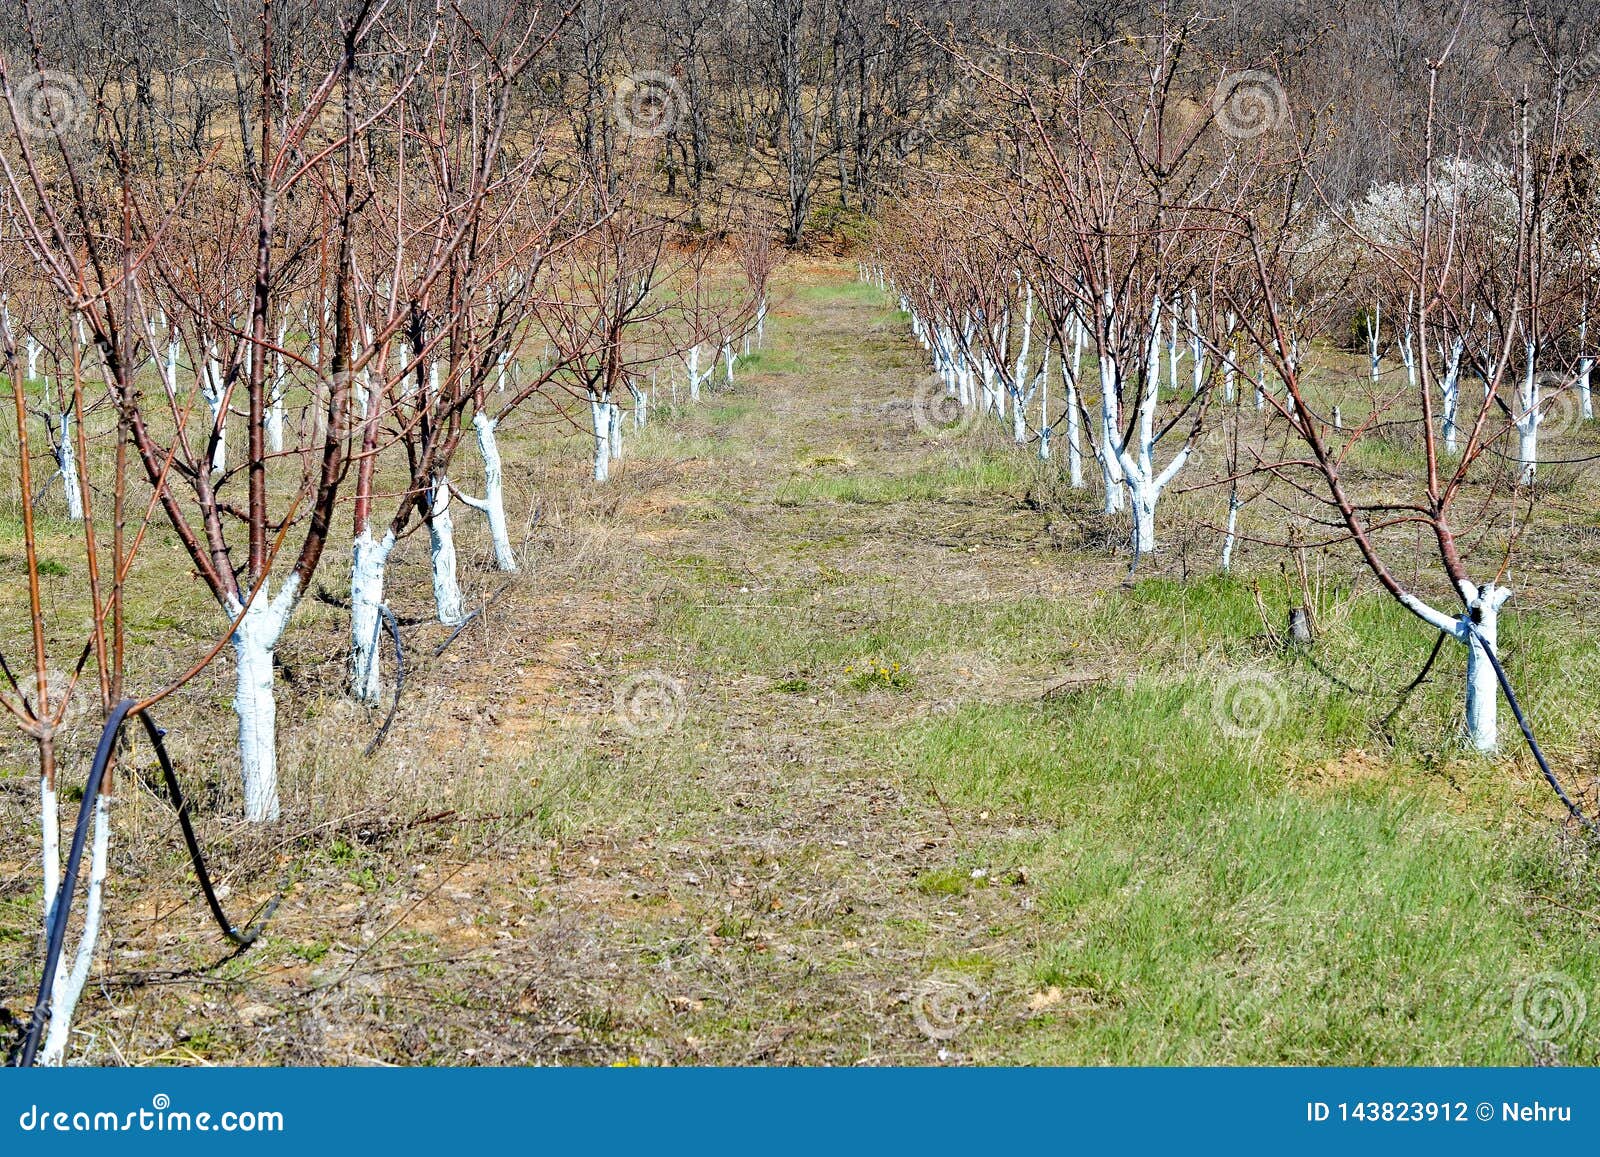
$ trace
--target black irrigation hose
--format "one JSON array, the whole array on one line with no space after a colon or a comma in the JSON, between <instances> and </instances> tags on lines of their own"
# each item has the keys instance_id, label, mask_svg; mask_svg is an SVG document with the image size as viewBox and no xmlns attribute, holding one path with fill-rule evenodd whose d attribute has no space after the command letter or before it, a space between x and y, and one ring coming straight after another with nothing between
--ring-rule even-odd
<instances>
[{"instance_id":1,"label":"black irrigation hose","mask_svg":"<svg viewBox=\"0 0 1600 1157\"><path fill-rule=\"evenodd\" d=\"M433 653L433 657L438 658L467 628L476 618L491 607L513 585L513 581L507 581L478 608L466 617L439 646Z\"/></svg>"},{"instance_id":2,"label":"black irrigation hose","mask_svg":"<svg viewBox=\"0 0 1600 1157\"><path fill-rule=\"evenodd\" d=\"M123 700L114 707L103 729L84 790L78 819L73 835L65 873L51 911L43 973L18 1067L32 1067L51 1000L55 976L64 944L67 922L76 885L89 824L105 773L127 714L135 705L134 700Z\"/></svg>"},{"instance_id":3,"label":"black irrigation hose","mask_svg":"<svg viewBox=\"0 0 1600 1157\"><path fill-rule=\"evenodd\" d=\"M158 727L149 712L145 710L140 716L164 774L169 796L175 809L196 876L215 922L226 937L239 948L246 948L255 942L276 911L283 898L281 893L268 902L254 921L242 933L229 921L217 896L191 823L188 802L183 795L173 764L164 744L165 731Z\"/></svg>"},{"instance_id":4,"label":"black irrigation hose","mask_svg":"<svg viewBox=\"0 0 1600 1157\"><path fill-rule=\"evenodd\" d=\"M1439 655L1446 639L1450 637L1448 632L1440 630L1438 633L1428 659L1412 682L1400 692L1395 706L1379 725L1386 735L1388 725L1402 709L1413 691L1417 689L1427 677Z\"/></svg>"},{"instance_id":5,"label":"black irrigation hose","mask_svg":"<svg viewBox=\"0 0 1600 1157\"><path fill-rule=\"evenodd\" d=\"M1586 816L1578 805L1569 797L1556 777L1537 742L1532 730L1524 715L1506 674L1492 646L1488 642L1471 619L1463 619L1467 628L1480 645L1489 660L1526 741L1547 781L1571 815L1581 823L1594 835L1600 836L1600 827Z\"/></svg>"},{"instance_id":6,"label":"black irrigation hose","mask_svg":"<svg viewBox=\"0 0 1600 1157\"><path fill-rule=\"evenodd\" d=\"M1550 766L1536 739L1497 655L1476 626L1468 619L1466 625L1489 659L1498 681L1522 733L1545 778L1571 816L1599 838L1600 826L1586 816L1580 807L1568 795ZM1440 631L1428 660L1416 678L1401 693L1401 700L1384 720L1382 726L1387 726L1412 691L1421 684L1436 660L1448 632ZM1317 670L1337 683L1347 686L1313 662Z\"/></svg>"},{"instance_id":7,"label":"black irrigation hose","mask_svg":"<svg viewBox=\"0 0 1600 1157\"><path fill-rule=\"evenodd\" d=\"M404 681L404 657L398 622L387 606L380 604L378 608L382 623L387 629L392 638L395 652L396 676L393 702L380 728L365 750L364 756L369 757L375 752L385 739L396 717L401 700Z\"/></svg>"},{"instance_id":8,"label":"black irrigation hose","mask_svg":"<svg viewBox=\"0 0 1600 1157\"><path fill-rule=\"evenodd\" d=\"M104 726L85 786L65 871L50 917L43 974L18 1065L32 1068L52 998L55 976L60 959L90 820L118 738L137 701L125 698L113 708ZM268 903L261 918L242 934L228 921L217 898L189 820L176 775L162 739L163 734L146 711L140 713L161 764L174 799L190 856L214 918L227 936L242 949L254 941L278 907L281 896Z\"/></svg>"}]
</instances>

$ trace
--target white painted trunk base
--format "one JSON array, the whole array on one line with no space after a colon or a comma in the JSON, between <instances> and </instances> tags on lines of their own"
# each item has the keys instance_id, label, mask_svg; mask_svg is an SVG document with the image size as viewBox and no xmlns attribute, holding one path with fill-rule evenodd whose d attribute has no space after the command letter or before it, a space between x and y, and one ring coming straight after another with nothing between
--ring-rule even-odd
<instances>
[{"instance_id":1,"label":"white painted trunk base","mask_svg":"<svg viewBox=\"0 0 1600 1157\"><path fill-rule=\"evenodd\" d=\"M515 572L517 568L516 558L511 546L504 508L503 470L495 432L498 423L480 409L472 419L479 451L484 464L485 476L485 496L480 499L456 492L463 502L484 514L488 520L497 568L504 572Z\"/></svg>"},{"instance_id":2,"label":"white painted trunk base","mask_svg":"<svg viewBox=\"0 0 1600 1157\"><path fill-rule=\"evenodd\" d=\"M63 480L68 518L73 521L82 521L84 514L74 439L72 435L72 410L66 410L61 414L60 431L57 458Z\"/></svg>"},{"instance_id":3,"label":"white painted trunk base","mask_svg":"<svg viewBox=\"0 0 1600 1157\"><path fill-rule=\"evenodd\" d=\"M236 660L236 685L233 705L239 726L238 738L246 819L254 823L275 820L280 815L277 786L274 651L295 604L299 588L298 577L292 574L276 597L269 600L266 588L251 602L230 639ZM235 601L227 608L230 615L237 618L243 608Z\"/></svg>"},{"instance_id":4,"label":"white painted trunk base","mask_svg":"<svg viewBox=\"0 0 1600 1157\"><path fill-rule=\"evenodd\" d=\"M447 625L458 625L465 620L462 595L457 574L457 557L454 540L453 519L449 509L449 490L447 481L442 478L435 481L429 498L430 506L429 532L432 581L437 616L440 622Z\"/></svg>"},{"instance_id":5,"label":"white painted trunk base","mask_svg":"<svg viewBox=\"0 0 1600 1157\"><path fill-rule=\"evenodd\" d=\"M88 980L101 923L107 866L110 829L108 796L102 791L96 798L92 815L93 831L84 909L84 922L70 971L66 967L65 952L59 962L51 1000L49 1025L36 1062L44 1068L62 1065L70 1035L72 1018Z\"/></svg>"},{"instance_id":6,"label":"white painted trunk base","mask_svg":"<svg viewBox=\"0 0 1600 1157\"><path fill-rule=\"evenodd\" d=\"M387 559L395 543L393 532L386 532L381 540L375 540L368 526L355 540L352 547L350 693L359 703L376 704L382 700L381 668L382 612Z\"/></svg>"}]
</instances>

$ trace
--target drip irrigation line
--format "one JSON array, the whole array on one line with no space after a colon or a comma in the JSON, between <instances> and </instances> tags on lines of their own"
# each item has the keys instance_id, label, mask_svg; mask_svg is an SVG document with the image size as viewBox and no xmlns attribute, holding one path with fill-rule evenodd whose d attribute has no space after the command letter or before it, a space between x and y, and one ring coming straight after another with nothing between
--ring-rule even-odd
<instances>
[{"instance_id":1,"label":"drip irrigation line","mask_svg":"<svg viewBox=\"0 0 1600 1157\"><path fill-rule=\"evenodd\" d=\"M378 608L382 623L387 629L392 639L395 653L396 673L394 699L384 720L378 731L365 750L364 756L369 757L379 748L386 737L397 715L403 690L405 672L403 650L398 622L387 606L380 604Z\"/></svg>"},{"instance_id":2,"label":"drip irrigation line","mask_svg":"<svg viewBox=\"0 0 1600 1157\"><path fill-rule=\"evenodd\" d=\"M1600 837L1600 826L1586 815L1578 804L1568 795L1540 747L1494 648L1487 642L1475 624L1468 619L1464 621L1468 629L1489 660L1523 736L1545 779L1569 813L1596 837ZM1432 668L1449 633L1440 630L1428 659L1416 677L1400 692L1399 701L1379 726L1385 728L1404 705L1409 696L1424 680ZM1305 656L1315 669L1336 683L1360 694L1375 694L1351 687Z\"/></svg>"},{"instance_id":3,"label":"drip irrigation line","mask_svg":"<svg viewBox=\"0 0 1600 1157\"><path fill-rule=\"evenodd\" d=\"M346 600L342 599L330 592L319 584L316 594L317 599L327 605L343 610L350 610L351 604ZM430 617L407 617L395 619L403 627L413 627L426 625L435 621Z\"/></svg>"},{"instance_id":4,"label":"drip irrigation line","mask_svg":"<svg viewBox=\"0 0 1600 1157\"><path fill-rule=\"evenodd\" d=\"M126 716L135 704L133 700L123 700L114 707L103 729L85 786L64 876L50 913L44 966L39 989L23 1046L19 1066L25 1068L33 1066L52 997L55 978L63 947L67 923L90 822L103 780Z\"/></svg>"},{"instance_id":5,"label":"drip irrigation line","mask_svg":"<svg viewBox=\"0 0 1600 1157\"><path fill-rule=\"evenodd\" d=\"M1579 821L1592 835L1600 837L1600 826L1586 816L1579 806L1569 797L1551 768L1535 737L1495 651L1469 617L1462 620L1467 629L1480 646L1489 660L1525 739L1545 778L1573 818Z\"/></svg>"},{"instance_id":6,"label":"drip irrigation line","mask_svg":"<svg viewBox=\"0 0 1600 1157\"><path fill-rule=\"evenodd\" d=\"M1441 651L1448 634L1444 631L1439 631L1429 657L1415 678L1400 692L1395 706L1380 724L1380 729L1386 733L1389 724L1404 706L1413 691L1423 683Z\"/></svg>"},{"instance_id":7,"label":"drip irrigation line","mask_svg":"<svg viewBox=\"0 0 1600 1157\"><path fill-rule=\"evenodd\" d=\"M480 615L486 611L513 586L513 581L507 581L478 608L466 617L439 646L433 653L433 657L439 657L467 628Z\"/></svg>"},{"instance_id":8,"label":"drip irrigation line","mask_svg":"<svg viewBox=\"0 0 1600 1157\"><path fill-rule=\"evenodd\" d=\"M20 1056L19 1067L32 1067L50 1007L86 840L94 810L117 743L129 715L138 704L132 699L124 699L111 710L104 726L85 785L63 879L49 917L43 974ZM259 918L242 933L228 920L218 900L188 816L188 804L183 798L172 762L163 742L164 733L145 710L139 713L160 762L177 810L189 854L213 917L226 936L242 950L256 940L283 898L281 894L265 906Z\"/></svg>"},{"instance_id":9,"label":"drip irrigation line","mask_svg":"<svg viewBox=\"0 0 1600 1157\"><path fill-rule=\"evenodd\" d=\"M285 894L280 892L263 906L254 920L241 932L228 919L219 901L191 822L189 802L183 795L173 763L164 743L165 731L159 727L147 709L140 717L162 769L170 799L175 809L192 865L211 914L223 934L240 949L246 948L255 942L276 911Z\"/></svg>"}]
</instances>

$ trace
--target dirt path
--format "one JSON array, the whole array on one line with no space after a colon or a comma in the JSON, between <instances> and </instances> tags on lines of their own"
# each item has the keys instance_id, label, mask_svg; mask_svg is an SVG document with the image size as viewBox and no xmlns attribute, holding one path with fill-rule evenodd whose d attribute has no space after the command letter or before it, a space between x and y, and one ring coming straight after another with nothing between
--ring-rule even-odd
<instances>
[{"instance_id":1,"label":"dirt path","mask_svg":"<svg viewBox=\"0 0 1600 1157\"><path fill-rule=\"evenodd\" d=\"M225 666L195 682L164 716L234 912L246 913L288 885L266 942L231 960L205 919L165 805L140 790L121 793L100 972L80 1010L75 1055L90 1063L1281 1063L1594 1062L1593 1034L1530 1040L1510 1010L1523 979L1554 976L1588 992L1600 976L1579 879L1536 766L1458 753L1448 675L1411 698L1406 743L1374 748L1387 670L1412 672L1428 644L1380 598L1328 588L1315 669L1281 653L1266 630L1293 595L1273 571L1214 577L1216 493L1171 496L1159 552L1130 584L1107 522L996 427L930 433L914 420L912 397L924 364L888 301L838 268L786 269L766 346L695 406L660 384L653 426L633 437L610 485L587 483L583 436L553 412L503 432L522 569L484 615L439 657L423 543L403 541L391 561L390 602L404 623L411 672L397 725L376 757L359 755L379 720L343 698L345 616L309 599L281 653L284 822L267 831L233 822ZM0 861L0 1007L28 1006L39 900L29 861ZM457 521L473 601L501 590L480 524ZM1260 688L1271 726L1228 730L1224 691ZM26 778L12 777L0 802L15 847L33 839ZM1553 644L1533 620L1518 620L1515 665Z\"/></svg>"},{"instance_id":2,"label":"dirt path","mask_svg":"<svg viewBox=\"0 0 1600 1157\"><path fill-rule=\"evenodd\" d=\"M386 749L370 762L352 758L352 709L329 695L285 740L287 830L263 842L236 830L221 853L258 868L233 903L262 899L285 872L295 881L264 946L220 965L177 860L138 884L128 880L100 996L80 1014L88 1060L330 1063L765 1062L890 1063L966 1058L993 1021L1027 1013L1026 993L1006 993L1005 948L1034 899L1025 873L983 857L1001 834L982 816L956 817L896 751L896 729L980 694L1037 692L1037 681L997 663L959 611L1042 581L1027 559L1044 528L1039 514L961 494L975 452L916 430L910 391L923 366L885 300L837 269L790 274L763 351L697 407L658 405L657 426L631 444L619 478L604 492L582 482L575 439L533 441L511 458L513 496L540 512L525 541L532 567L466 637L436 660L432 628L419 628L406 706ZM298 680L337 662L339 644L305 624L283 658ZM394 588L426 590L421 554L398 562ZM162 826L148 800L130 811L135 827ZM950 609L961 626L929 620L929 607Z\"/></svg>"}]
</instances>

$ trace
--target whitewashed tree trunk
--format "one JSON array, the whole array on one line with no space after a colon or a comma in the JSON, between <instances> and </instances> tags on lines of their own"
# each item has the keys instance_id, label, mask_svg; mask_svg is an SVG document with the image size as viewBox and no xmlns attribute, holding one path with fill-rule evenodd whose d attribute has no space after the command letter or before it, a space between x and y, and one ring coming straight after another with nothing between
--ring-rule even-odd
<instances>
[{"instance_id":1,"label":"whitewashed tree trunk","mask_svg":"<svg viewBox=\"0 0 1600 1157\"><path fill-rule=\"evenodd\" d=\"M1179 368L1182 358L1182 347L1180 343L1179 331L1181 316L1181 298L1175 295L1170 306L1170 333L1168 345L1169 379L1171 391L1176 394L1181 388L1179 380ZM1157 325L1159 328L1159 314L1157 314ZM1157 363L1157 373L1159 373L1159 363Z\"/></svg>"},{"instance_id":2,"label":"whitewashed tree trunk","mask_svg":"<svg viewBox=\"0 0 1600 1157\"><path fill-rule=\"evenodd\" d=\"M82 521L84 516L82 493L80 485L75 443L72 433L73 412L70 407L63 410L61 415L57 459L63 481L68 518L73 521Z\"/></svg>"},{"instance_id":3,"label":"whitewashed tree trunk","mask_svg":"<svg viewBox=\"0 0 1600 1157\"><path fill-rule=\"evenodd\" d=\"M387 559L395 543L393 532L386 532L381 540L374 540L370 525L364 527L352 544L351 595L350 695L359 702L375 704L381 700L381 660L382 618Z\"/></svg>"},{"instance_id":4,"label":"whitewashed tree trunk","mask_svg":"<svg viewBox=\"0 0 1600 1157\"><path fill-rule=\"evenodd\" d=\"M1445 360L1445 373L1441 381L1441 419L1445 450L1449 453L1456 453L1458 446L1457 413L1459 408L1460 372L1466 338L1458 336L1452 344L1450 353Z\"/></svg>"},{"instance_id":5,"label":"whitewashed tree trunk","mask_svg":"<svg viewBox=\"0 0 1600 1157\"><path fill-rule=\"evenodd\" d=\"M1049 419L1049 377L1051 348L1047 340L1034 392L1040 396L1040 421L1039 456L1041 460L1049 460L1051 451L1050 445L1052 429Z\"/></svg>"},{"instance_id":6,"label":"whitewashed tree trunk","mask_svg":"<svg viewBox=\"0 0 1600 1157\"><path fill-rule=\"evenodd\" d=\"M1188 442L1158 474L1154 466L1156 412L1159 404L1160 380L1159 337L1159 305L1152 310L1149 349L1145 367L1142 397L1136 409L1138 446L1132 451L1126 446L1120 432L1116 432L1112 443L1129 492L1134 520L1134 549L1138 556L1156 550L1155 515L1161 493L1185 463L1192 449Z\"/></svg>"},{"instance_id":7,"label":"whitewashed tree trunk","mask_svg":"<svg viewBox=\"0 0 1600 1157\"><path fill-rule=\"evenodd\" d=\"M1400 345L1401 354L1407 375L1408 387L1414 389L1416 385L1416 367L1414 349L1414 335L1412 325L1412 307L1414 300L1414 293L1408 293L1404 327Z\"/></svg>"},{"instance_id":8,"label":"whitewashed tree trunk","mask_svg":"<svg viewBox=\"0 0 1600 1157\"><path fill-rule=\"evenodd\" d=\"M1526 344L1526 366L1519 393L1519 404L1516 421L1519 438L1518 442L1519 480L1521 485L1531 485L1536 478L1538 451L1538 430L1542 420L1540 412L1540 390L1535 368L1536 354L1534 341L1529 340Z\"/></svg>"},{"instance_id":9,"label":"whitewashed tree trunk","mask_svg":"<svg viewBox=\"0 0 1600 1157\"><path fill-rule=\"evenodd\" d=\"M1593 359L1587 355L1587 318L1588 314L1587 299L1585 295L1580 321L1578 340L1580 355L1578 372L1575 384L1579 400L1579 415L1581 420L1590 421L1594 418L1591 385L1591 378Z\"/></svg>"},{"instance_id":10,"label":"whitewashed tree trunk","mask_svg":"<svg viewBox=\"0 0 1600 1157\"><path fill-rule=\"evenodd\" d=\"M1380 376L1381 301L1375 302L1373 314L1368 318L1368 347L1370 363L1370 379L1376 382Z\"/></svg>"},{"instance_id":11,"label":"whitewashed tree trunk","mask_svg":"<svg viewBox=\"0 0 1600 1157\"><path fill-rule=\"evenodd\" d=\"M246 820L256 823L278 819L279 809L275 739L274 652L300 593L298 576L291 574L277 596L269 599L266 585L246 609L236 600L229 600L228 615L235 618L244 612L231 640L236 660L236 691L233 705L239 724L239 747Z\"/></svg>"},{"instance_id":12,"label":"whitewashed tree trunk","mask_svg":"<svg viewBox=\"0 0 1600 1157\"><path fill-rule=\"evenodd\" d=\"M60 833L58 792L52 783L40 775L40 790L41 865L43 882L43 915L46 922L50 919L60 886L61 869L60 858Z\"/></svg>"},{"instance_id":13,"label":"whitewashed tree trunk","mask_svg":"<svg viewBox=\"0 0 1600 1157\"><path fill-rule=\"evenodd\" d=\"M593 455L593 479L597 484L609 481L609 465L611 454L609 435L610 429L610 405L595 394L591 394L589 400L594 444Z\"/></svg>"},{"instance_id":14,"label":"whitewashed tree trunk","mask_svg":"<svg viewBox=\"0 0 1600 1157\"><path fill-rule=\"evenodd\" d=\"M87 983L102 919L103 899L107 871L110 828L108 795L102 790L96 797L92 815L93 832L91 839L90 865L85 897L84 920L70 972L66 967L65 954L59 961L51 996L49 1025L36 1062L44 1068L62 1065L70 1035L72 1018Z\"/></svg>"},{"instance_id":15,"label":"whitewashed tree trunk","mask_svg":"<svg viewBox=\"0 0 1600 1157\"><path fill-rule=\"evenodd\" d=\"M449 509L449 484L442 475L433 481L428 498L431 571L437 618L442 624L457 625L464 620L463 600L457 573L457 558L453 530L453 517Z\"/></svg>"},{"instance_id":16,"label":"whitewashed tree trunk","mask_svg":"<svg viewBox=\"0 0 1600 1157\"><path fill-rule=\"evenodd\" d=\"M1198 396L1202 390L1204 378L1204 350L1198 322L1197 297L1196 291L1191 290L1189 312L1191 375L1191 391L1194 396Z\"/></svg>"},{"instance_id":17,"label":"whitewashed tree trunk","mask_svg":"<svg viewBox=\"0 0 1600 1157\"><path fill-rule=\"evenodd\" d=\"M1068 430L1069 483L1073 488L1082 490L1085 486L1082 465L1080 402L1077 385L1081 369L1082 353L1087 334L1086 326L1080 318L1074 318L1074 351L1070 375L1064 372Z\"/></svg>"},{"instance_id":18,"label":"whitewashed tree trunk","mask_svg":"<svg viewBox=\"0 0 1600 1157\"><path fill-rule=\"evenodd\" d=\"M1224 401L1230 404L1235 400L1237 370L1235 349L1233 336L1238 321L1236 312L1230 310L1227 315L1227 328L1224 358Z\"/></svg>"},{"instance_id":19,"label":"whitewashed tree trunk","mask_svg":"<svg viewBox=\"0 0 1600 1157\"><path fill-rule=\"evenodd\" d=\"M281 322L277 335L277 348L274 352L273 380L264 424L269 453L283 453L284 443L286 381L282 348L285 340L285 331Z\"/></svg>"},{"instance_id":20,"label":"whitewashed tree trunk","mask_svg":"<svg viewBox=\"0 0 1600 1157\"><path fill-rule=\"evenodd\" d=\"M202 371L201 390L210 410L213 435L211 462L212 473L219 474L226 471L227 453L226 445L227 423L221 368L213 355L207 355Z\"/></svg>"},{"instance_id":21,"label":"whitewashed tree trunk","mask_svg":"<svg viewBox=\"0 0 1600 1157\"><path fill-rule=\"evenodd\" d=\"M649 391L638 385L630 382L628 387L634 402L633 415L633 423L635 431L644 429L648 420ZM654 374L652 374L652 388L654 384Z\"/></svg>"},{"instance_id":22,"label":"whitewashed tree trunk","mask_svg":"<svg viewBox=\"0 0 1600 1157\"><path fill-rule=\"evenodd\" d=\"M1238 495L1237 480L1230 486L1229 506L1225 537L1220 562L1220 568L1223 573L1230 573L1232 555L1235 545L1238 514L1242 504Z\"/></svg>"},{"instance_id":23,"label":"whitewashed tree trunk","mask_svg":"<svg viewBox=\"0 0 1600 1157\"><path fill-rule=\"evenodd\" d=\"M1033 290L1030 282L1026 287L1023 321L1018 354L1012 379L1012 387L1015 392L1012 402L1012 431L1014 443L1020 445L1025 443L1027 438L1026 408L1034 390L1029 391L1029 397L1023 396L1024 385L1028 380L1028 370L1034 302ZM1044 359L1048 360L1048 345Z\"/></svg>"},{"instance_id":24,"label":"whitewashed tree trunk","mask_svg":"<svg viewBox=\"0 0 1600 1157\"><path fill-rule=\"evenodd\" d=\"M704 379L699 371L700 351L700 346L698 343L689 350L686 365L690 402L697 403L700 399L701 386Z\"/></svg>"},{"instance_id":25,"label":"whitewashed tree trunk","mask_svg":"<svg viewBox=\"0 0 1600 1157\"><path fill-rule=\"evenodd\" d=\"M1497 655L1498 641L1497 637L1499 608L1510 595L1512 591L1490 584L1472 604L1477 613L1476 636L1469 643L1467 656L1466 723L1469 741L1474 748L1482 752L1493 752L1498 746L1497 722L1498 680L1489 656Z\"/></svg>"},{"instance_id":26,"label":"whitewashed tree trunk","mask_svg":"<svg viewBox=\"0 0 1600 1157\"><path fill-rule=\"evenodd\" d=\"M38 360L41 348L35 338L31 334L26 338L28 364L27 377L29 381L38 381Z\"/></svg>"},{"instance_id":27,"label":"whitewashed tree trunk","mask_svg":"<svg viewBox=\"0 0 1600 1157\"><path fill-rule=\"evenodd\" d=\"M1490 754L1498 748L1497 715L1498 679L1488 655L1498 655L1498 617L1502 606L1511 597L1512 589L1489 583L1480 588L1464 580L1459 586L1467 608L1460 616L1452 618L1412 595L1403 594L1399 597L1405 606L1434 627L1449 634L1467 649L1465 704L1467 741L1477 751Z\"/></svg>"},{"instance_id":28,"label":"whitewashed tree trunk","mask_svg":"<svg viewBox=\"0 0 1600 1157\"><path fill-rule=\"evenodd\" d=\"M1099 360L1102 398L1100 444L1096 448L1101 465L1104 494L1103 512L1108 515L1117 513L1123 508L1124 492L1122 467L1115 448L1121 441L1119 406L1116 394L1116 368L1114 356L1102 350Z\"/></svg>"},{"instance_id":29,"label":"whitewashed tree trunk","mask_svg":"<svg viewBox=\"0 0 1600 1157\"><path fill-rule=\"evenodd\" d=\"M516 572L517 564L510 542L504 507L503 469L495 432L498 423L480 409L472 419L479 451L484 463L485 479L485 495L481 500L456 491L463 502L484 514L488 520L497 568L505 572Z\"/></svg>"}]
</instances>

